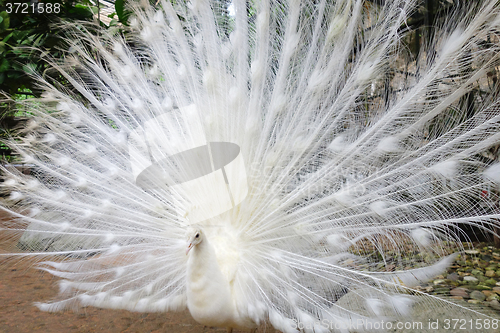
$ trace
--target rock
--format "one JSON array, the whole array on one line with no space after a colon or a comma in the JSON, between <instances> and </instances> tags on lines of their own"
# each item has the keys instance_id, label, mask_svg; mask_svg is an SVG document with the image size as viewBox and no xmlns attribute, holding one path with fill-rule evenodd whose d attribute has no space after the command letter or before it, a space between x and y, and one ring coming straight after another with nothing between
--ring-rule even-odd
<instances>
[{"instance_id":1,"label":"rock","mask_svg":"<svg viewBox=\"0 0 500 333\"><path fill-rule=\"evenodd\" d=\"M427 286L429 287L425 287L425 291L428 293L432 292L433 290L434 292L434 288L431 286Z\"/></svg>"},{"instance_id":2,"label":"rock","mask_svg":"<svg viewBox=\"0 0 500 333\"><path fill-rule=\"evenodd\" d=\"M492 308L496 310L499 310L500 312L500 302L497 300L493 300L487 304Z\"/></svg>"},{"instance_id":3,"label":"rock","mask_svg":"<svg viewBox=\"0 0 500 333\"><path fill-rule=\"evenodd\" d=\"M455 288L451 290L450 293L453 296L458 296L462 298L470 298L469 295L469 294L466 289L462 288Z\"/></svg>"},{"instance_id":4,"label":"rock","mask_svg":"<svg viewBox=\"0 0 500 333\"><path fill-rule=\"evenodd\" d=\"M497 275L496 274L495 271L491 270L487 270L485 273L485 276L489 277L493 277Z\"/></svg>"},{"instance_id":5,"label":"rock","mask_svg":"<svg viewBox=\"0 0 500 333\"><path fill-rule=\"evenodd\" d=\"M439 280L435 280L434 283L433 281L434 285L445 284L446 282L446 281L442 279L437 279Z\"/></svg>"},{"instance_id":6,"label":"rock","mask_svg":"<svg viewBox=\"0 0 500 333\"><path fill-rule=\"evenodd\" d=\"M497 293L498 294L500 294L500 287L493 287L492 290L493 291Z\"/></svg>"},{"instance_id":7,"label":"rock","mask_svg":"<svg viewBox=\"0 0 500 333\"><path fill-rule=\"evenodd\" d=\"M486 295L479 291L475 290L476 291L472 291L469 296L470 296L471 299L480 301L480 302L485 300L486 299Z\"/></svg>"},{"instance_id":8,"label":"rock","mask_svg":"<svg viewBox=\"0 0 500 333\"><path fill-rule=\"evenodd\" d=\"M465 250L464 252L467 254L472 255L476 255L480 253L478 250Z\"/></svg>"},{"instance_id":9,"label":"rock","mask_svg":"<svg viewBox=\"0 0 500 333\"><path fill-rule=\"evenodd\" d=\"M467 303L476 304L481 304L481 301L472 299L471 299L467 301L469 302Z\"/></svg>"},{"instance_id":10,"label":"rock","mask_svg":"<svg viewBox=\"0 0 500 333\"><path fill-rule=\"evenodd\" d=\"M458 300L463 300L464 298L460 296L451 296L450 298Z\"/></svg>"},{"instance_id":11,"label":"rock","mask_svg":"<svg viewBox=\"0 0 500 333\"><path fill-rule=\"evenodd\" d=\"M497 286L500 286L500 280L498 283L497 281L495 285Z\"/></svg>"},{"instance_id":12,"label":"rock","mask_svg":"<svg viewBox=\"0 0 500 333\"><path fill-rule=\"evenodd\" d=\"M465 281L473 283L477 283L478 281L479 280L475 277L471 276L464 276L464 281Z\"/></svg>"},{"instance_id":13,"label":"rock","mask_svg":"<svg viewBox=\"0 0 500 333\"><path fill-rule=\"evenodd\" d=\"M490 259L492 259L490 255L483 255L482 254L481 259L488 262L492 260Z\"/></svg>"},{"instance_id":14,"label":"rock","mask_svg":"<svg viewBox=\"0 0 500 333\"><path fill-rule=\"evenodd\" d=\"M488 297L492 295L496 295L496 293L494 291L490 290L484 290L481 292L487 296L485 297Z\"/></svg>"},{"instance_id":15,"label":"rock","mask_svg":"<svg viewBox=\"0 0 500 333\"><path fill-rule=\"evenodd\" d=\"M447 275L446 279L447 277L447 279L452 281L456 281L460 280L460 278L459 274L455 273L450 273L452 274Z\"/></svg>"},{"instance_id":16,"label":"rock","mask_svg":"<svg viewBox=\"0 0 500 333\"><path fill-rule=\"evenodd\" d=\"M475 269L471 271L471 274L475 276L478 275L484 275L482 271Z\"/></svg>"},{"instance_id":17,"label":"rock","mask_svg":"<svg viewBox=\"0 0 500 333\"><path fill-rule=\"evenodd\" d=\"M478 285L469 287L472 289L477 290L483 291L481 290L491 290L492 288L488 286L480 284Z\"/></svg>"},{"instance_id":18,"label":"rock","mask_svg":"<svg viewBox=\"0 0 500 333\"><path fill-rule=\"evenodd\" d=\"M497 281L493 279L489 279L485 281L484 282L485 285L494 286L497 282Z\"/></svg>"},{"instance_id":19,"label":"rock","mask_svg":"<svg viewBox=\"0 0 500 333\"><path fill-rule=\"evenodd\" d=\"M446 286L442 285L436 285L432 293L432 294L437 295L446 295L448 294L450 290L451 289Z\"/></svg>"}]
</instances>

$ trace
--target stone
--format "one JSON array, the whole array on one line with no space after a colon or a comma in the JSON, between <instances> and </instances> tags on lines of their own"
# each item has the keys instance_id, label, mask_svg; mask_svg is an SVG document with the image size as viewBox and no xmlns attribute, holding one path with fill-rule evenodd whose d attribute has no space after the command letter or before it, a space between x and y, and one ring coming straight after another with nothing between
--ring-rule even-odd
<instances>
[{"instance_id":1,"label":"stone","mask_svg":"<svg viewBox=\"0 0 500 333\"><path fill-rule=\"evenodd\" d=\"M487 279L489 280L485 280L484 283L485 285L494 286L497 282L496 280L492 279Z\"/></svg>"},{"instance_id":2,"label":"stone","mask_svg":"<svg viewBox=\"0 0 500 333\"><path fill-rule=\"evenodd\" d=\"M476 304L481 304L481 301L472 299L471 299L467 301L469 302L467 303Z\"/></svg>"},{"instance_id":3,"label":"stone","mask_svg":"<svg viewBox=\"0 0 500 333\"><path fill-rule=\"evenodd\" d=\"M482 271L475 269L471 271L471 274L475 276L478 275L484 275Z\"/></svg>"},{"instance_id":4,"label":"stone","mask_svg":"<svg viewBox=\"0 0 500 333\"><path fill-rule=\"evenodd\" d=\"M483 255L482 254L481 259L488 262L491 261L492 257L489 255Z\"/></svg>"},{"instance_id":5,"label":"stone","mask_svg":"<svg viewBox=\"0 0 500 333\"><path fill-rule=\"evenodd\" d=\"M434 283L433 281L434 285L445 284L446 282L446 281L442 279L437 279L439 280L435 280Z\"/></svg>"},{"instance_id":6,"label":"stone","mask_svg":"<svg viewBox=\"0 0 500 333\"><path fill-rule=\"evenodd\" d=\"M447 279L452 281L456 281L460 280L460 278L459 274L455 273L450 273L452 274L447 275L446 279L447 277Z\"/></svg>"},{"instance_id":7,"label":"stone","mask_svg":"<svg viewBox=\"0 0 500 333\"><path fill-rule=\"evenodd\" d=\"M488 270L485 272L485 276L489 277L493 277L496 276L496 272L492 270Z\"/></svg>"},{"instance_id":8,"label":"stone","mask_svg":"<svg viewBox=\"0 0 500 333\"><path fill-rule=\"evenodd\" d=\"M500 312L500 302L497 300L493 300L489 302L488 305L492 308L496 310L499 310Z\"/></svg>"},{"instance_id":9,"label":"stone","mask_svg":"<svg viewBox=\"0 0 500 333\"><path fill-rule=\"evenodd\" d=\"M493 287L492 290L493 291L497 293L498 294L500 294L500 287Z\"/></svg>"},{"instance_id":10,"label":"stone","mask_svg":"<svg viewBox=\"0 0 500 333\"><path fill-rule=\"evenodd\" d=\"M476 291L472 291L469 296L470 296L471 299L480 301L480 302L485 300L486 299L486 295L479 291L475 290Z\"/></svg>"},{"instance_id":11,"label":"stone","mask_svg":"<svg viewBox=\"0 0 500 333\"><path fill-rule=\"evenodd\" d=\"M462 298L469 298L469 294L466 289L462 288L455 288L451 290L450 293L453 296L460 296Z\"/></svg>"},{"instance_id":12,"label":"stone","mask_svg":"<svg viewBox=\"0 0 500 333\"><path fill-rule=\"evenodd\" d=\"M479 280L475 277L471 276L464 276L464 281L465 281L473 283L477 283L478 281Z\"/></svg>"},{"instance_id":13,"label":"stone","mask_svg":"<svg viewBox=\"0 0 500 333\"><path fill-rule=\"evenodd\" d=\"M492 295L496 295L496 293L494 291L490 290L484 290L481 292L487 296L485 297L488 297Z\"/></svg>"},{"instance_id":14,"label":"stone","mask_svg":"<svg viewBox=\"0 0 500 333\"><path fill-rule=\"evenodd\" d=\"M467 254L472 255L476 255L480 253L478 250L465 250L464 252Z\"/></svg>"},{"instance_id":15,"label":"stone","mask_svg":"<svg viewBox=\"0 0 500 333\"><path fill-rule=\"evenodd\" d=\"M481 290L479 291L486 290L491 290L492 288L488 286L480 284L478 285L472 286L469 288L476 290Z\"/></svg>"}]
</instances>

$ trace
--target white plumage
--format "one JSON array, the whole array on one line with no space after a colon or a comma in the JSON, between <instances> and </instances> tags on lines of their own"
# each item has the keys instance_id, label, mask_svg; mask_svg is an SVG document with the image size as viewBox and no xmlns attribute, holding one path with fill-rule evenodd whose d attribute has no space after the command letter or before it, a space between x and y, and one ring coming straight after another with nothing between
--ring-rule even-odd
<instances>
[{"instance_id":1,"label":"white plumage","mask_svg":"<svg viewBox=\"0 0 500 333\"><path fill-rule=\"evenodd\" d=\"M490 198L479 195L484 188L499 189L499 164L479 157L500 142L499 86L488 86L488 75L498 69L500 15L496 1L484 1L468 10L454 12L426 54L411 62L401 45L406 20L416 4L412 1L386 1L384 6L362 1L260 1L247 8L246 1L234 1L235 15L224 25L222 3L199 0L187 4L162 1L158 8L136 8L131 22L133 41L105 33L93 38L80 26L64 64L52 63L69 85L62 87L38 77L46 92L40 100L25 102L34 117L10 144L33 170L30 176L6 168L3 187L11 193L2 206L17 217L11 228L26 231L21 242L35 251L18 255L39 257L41 268L61 278L59 300L38 305L42 310L55 311L73 307L88 306L151 312L188 309L196 320L206 325L254 329L266 322L284 332L323 332L357 323L409 315L413 300L410 288L442 272L455 258L445 254L446 241L458 242L458 223L489 229L498 226L499 215ZM477 109L467 114L462 102L474 88L482 91L473 102ZM417 298L431 306L458 306L434 295ZM387 259L396 264L395 272L386 272Z\"/></svg>"}]
</instances>

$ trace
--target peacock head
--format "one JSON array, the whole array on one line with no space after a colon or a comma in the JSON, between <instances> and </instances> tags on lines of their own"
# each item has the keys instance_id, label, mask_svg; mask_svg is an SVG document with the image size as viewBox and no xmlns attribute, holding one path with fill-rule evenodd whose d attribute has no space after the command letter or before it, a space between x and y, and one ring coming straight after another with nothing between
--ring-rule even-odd
<instances>
[{"instance_id":1,"label":"peacock head","mask_svg":"<svg viewBox=\"0 0 500 333\"><path fill-rule=\"evenodd\" d=\"M187 232L187 240L188 246L186 252L186 256L192 248L202 242L203 238L203 234L201 230L201 229L194 227L190 227Z\"/></svg>"}]
</instances>

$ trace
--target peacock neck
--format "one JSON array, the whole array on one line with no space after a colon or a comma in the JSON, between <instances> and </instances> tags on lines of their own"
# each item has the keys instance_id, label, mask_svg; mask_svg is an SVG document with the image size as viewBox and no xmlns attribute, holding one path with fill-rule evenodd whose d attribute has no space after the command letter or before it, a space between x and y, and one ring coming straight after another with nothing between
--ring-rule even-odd
<instances>
[{"instance_id":1,"label":"peacock neck","mask_svg":"<svg viewBox=\"0 0 500 333\"><path fill-rule=\"evenodd\" d=\"M222 273L219 267L215 251L206 238L201 243L197 244L190 252L188 260L187 271L187 293L188 307L193 318L199 322L206 325L231 327L234 319L234 307L228 281Z\"/></svg>"},{"instance_id":2,"label":"peacock neck","mask_svg":"<svg viewBox=\"0 0 500 333\"><path fill-rule=\"evenodd\" d=\"M192 282L201 278L202 278L208 274L216 274L216 271L220 269L217 262L217 258L214 250L212 246L206 238L202 242L193 247L190 253L188 260L188 276Z\"/></svg>"}]
</instances>

